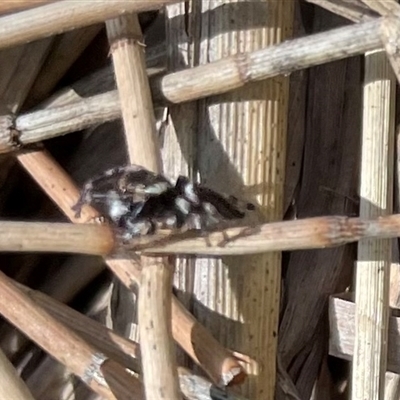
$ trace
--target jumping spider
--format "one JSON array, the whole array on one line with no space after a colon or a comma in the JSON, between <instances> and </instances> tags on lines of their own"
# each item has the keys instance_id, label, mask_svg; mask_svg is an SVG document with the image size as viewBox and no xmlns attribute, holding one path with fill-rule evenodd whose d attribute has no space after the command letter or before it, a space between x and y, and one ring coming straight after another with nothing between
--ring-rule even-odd
<instances>
[{"instance_id":1,"label":"jumping spider","mask_svg":"<svg viewBox=\"0 0 400 400\"><path fill-rule=\"evenodd\" d=\"M81 209L84 204L92 205L122 231L123 237L127 239L141 235L152 234L158 229L198 229L203 230L215 226L222 221L240 219L245 216L245 211L255 209L254 205L250 203L241 204L237 198L220 194L199 184L193 183L186 177L180 176L174 185L162 175L153 173L138 165L112 168L84 184L79 200L73 208L76 213L76 218L80 216Z\"/></svg>"}]
</instances>

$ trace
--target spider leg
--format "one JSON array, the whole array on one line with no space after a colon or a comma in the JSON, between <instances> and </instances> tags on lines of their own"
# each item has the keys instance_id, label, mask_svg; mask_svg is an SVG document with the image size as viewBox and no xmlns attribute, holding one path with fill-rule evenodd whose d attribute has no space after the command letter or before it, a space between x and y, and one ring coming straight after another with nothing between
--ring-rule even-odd
<instances>
[{"instance_id":1,"label":"spider leg","mask_svg":"<svg viewBox=\"0 0 400 400\"><path fill-rule=\"evenodd\" d=\"M85 204L90 204L92 198L90 194L91 191L93 187L92 183L88 182L90 183L85 184L76 204L71 207L72 211L75 211L75 218L80 218L81 214L82 208Z\"/></svg>"}]
</instances>

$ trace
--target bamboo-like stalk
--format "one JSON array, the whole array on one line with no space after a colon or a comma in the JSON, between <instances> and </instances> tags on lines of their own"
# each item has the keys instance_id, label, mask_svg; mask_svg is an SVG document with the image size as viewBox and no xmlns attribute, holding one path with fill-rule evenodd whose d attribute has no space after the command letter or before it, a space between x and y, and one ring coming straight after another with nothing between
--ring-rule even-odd
<instances>
[{"instance_id":1,"label":"bamboo-like stalk","mask_svg":"<svg viewBox=\"0 0 400 400\"><path fill-rule=\"evenodd\" d=\"M385 10L383 15L387 15L383 21L382 30L382 39L387 55L398 81L400 81L400 57L395 43L397 43L400 32L400 22L398 17L399 11L399 4L393 1L382 4L383 2L379 1L378 7L385 8L392 8L388 14ZM389 305L391 307L396 307L400 297L399 276L399 265L392 262L390 272ZM385 386L384 391L386 400L395 400L398 396L400 384L400 375L389 372L387 372L385 376ZM395 185L395 190L399 191L399 172L397 169L397 185ZM399 134L397 131L397 157L399 157L399 151L398 142ZM399 208L398 202L399 200L399 196L394 196L398 203L394 207L397 211ZM378 10L374 6L374 10ZM398 166L398 162L394 164Z\"/></svg>"},{"instance_id":2,"label":"bamboo-like stalk","mask_svg":"<svg viewBox=\"0 0 400 400\"><path fill-rule=\"evenodd\" d=\"M117 85L121 103L121 108L129 157L131 163L142 165L150 170L158 173L162 171L160 150L155 131L155 120L149 83L147 76L141 30L137 15L132 14L113 20L107 21L106 26L112 54ZM138 308L140 340L141 345L143 380L147 398L163 398L177 400L181 397L179 388L175 352L172 339L171 318L172 266L167 259L157 258L141 258L142 267Z\"/></svg>"},{"instance_id":3,"label":"bamboo-like stalk","mask_svg":"<svg viewBox=\"0 0 400 400\"><path fill-rule=\"evenodd\" d=\"M358 257L356 275L356 319L355 342L352 374L352 399L365 399L376 400L384 398L384 383L387 361L387 337L389 310L389 278L392 252L390 240L363 240L358 243ZM360 218L369 218L392 213L393 167L395 80L385 53L380 51L366 54L365 67L362 156L360 195Z\"/></svg>"},{"instance_id":4,"label":"bamboo-like stalk","mask_svg":"<svg viewBox=\"0 0 400 400\"><path fill-rule=\"evenodd\" d=\"M125 251L139 252L144 255L170 255L175 254L219 256L257 254L274 251L298 250L335 247L367 239L386 239L400 237L400 213L374 219L351 218L340 216L330 216L261 224L256 227L236 227L218 230L208 233L189 232L180 234L167 232L145 237L134 238L127 243L116 244L109 227L91 224L75 226L67 223L46 223L1 221L0 226L0 251L57 252L91 254L107 256L115 248ZM80 241L92 234L96 235L89 244L90 248L86 248ZM71 242L63 248L61 238L63 234ZM131 271L135 282L140 273ZM123 268L117 275L123 273ZM117 257L121 255L118 250Z\"/></svg>"},{"instance_id":5,"label":"bamboo-like stalk","mask_svg":"<svg viewBox=\"0 0 400 400\"><path fill-rule=\"evenodd\" d=\"M139 381L126 372L119 364L111 360L106 360L98 365L97 360L101 356L96 349L86 343L82 339L59 322L55 320L19 289L4 274L0 272L0 314L44 349L78 376L96 392L107 399L130 399L134 396L139 399L143 398L141 386Z\"/></svg>"},{"instance_id":6,"label":"bamboo-like stalk","mask_svg":"<svg viewBox=\"0 0 400 400\"><path fill-rule=\"evenodd\" d=\"M17 158L21 164L32 176L40 186L67 217L71 221L75 223L89 222L99 218L98 212L92 208L86 205L82 208L80 218L76 218L75 213L72 208L77 202L80 195L80 191L77 186L73 184L69 176L56 162L46 150L35 150L18 153Z\"/></svg>"},{"instance_id":7,"label":"bamboo-like stalk","mask_svg":"<svg viewBox=\"0 0 400 400\"><path fill-rule=\"evenodd\" d=\"M164 4L173 2L177 0L152 1L134 0L109 0L107 1L81 1L77 2L63 1L59 1L14 14L0 17L0 48L11 47L19 44L49 36L62 33L70 30L102 22L107 19L113 18L119 15L131 12L142 12L161 8Z\"/></svg>"},{"instance_id":8,"label":"bamboo-like stalk","mask_svg":"<svg viewBox=\"0 0 400 400\"><path fill-rule=\"evenodd\" d=\"M370 8L383 16L400 15L400 7L398 3L396 1L392 0L361 0L364 4Z\"/></svg>"},{"instance_id":9,"label":"bamboo-like stalk","mask_svg":"<svg viewBox=\"0 0 400 400\"><path fill-rule=\"evenodd\" d=\"M219 92L226 92L238 88L242 89L198 102L194 124L194 172L198 174L200 181L215 189L240 196L241 192L251 197L244 187L258 187L255 200L261 203L263 213L268 220L276 221L282 218L284 167L286 144L288 78L282 76L243 87L243 81L258 80L260 69L252 67L252 63L261 59L265 49L290 37L293 15L293 1L277 2L268 0L253 2L234 1L189 2L189 13L184 9L181 18L189 18L187 34L192 36L192 45L189 50L188 59L204 65L201 95L192 74L189 81L189 69L175 73L181 85L187 82L187 88L183 102L216 93L214 86L217 81L220 85ZM192 295L200 305L194 310L221 342L249 356L245 368L251 377L241 387L242 393L253 399L264 400L274 398L276 379L277 330L278 326L281 277L280 269L281 261L279 252L255 256L220 259L196 259L193 282L182 282L180 289ZM182 115L171 118L182 140L186 132L179 131L181 122L187 116ZM187 54L179 54L179 46L172 42L168 45L175 48L179 59L184 59ZM163 93L171 102L177 102L164 89ZM220 71L214 74L212 83L210 75L217 65ZM227 335L226 320L234 333ZM302 61L311 55L308 51L303 53ZM234 65L228 61L227 55L235 61ZM171 138L167 133L165 141Z\"/></svg>"},{"instance_id":10,"label":"bamboo-like stalk","mask_svg":"<svg viewBox=\"0 0 400 400\"><path fill-rule=\"evenodd\" d=\"M82 97L89 97L110 90L114 84L114 77L110 67L107 67L83 78L70 87L62 90L51 97L44 105L51 104L52 107L72 103ZM365 41L359 39L364 36L368 30L362 24L362 29L358 28L353 32L354 26L344 28L349 30L347 35L342 32L341 44L337 44L337 53L333 57L335 60L342 52L344 48L346 53L350 57L355 52L363 53L361 46L370 45L368 37ZM297 52L302 53L308 48L310 51L313 43L308 44L302 40L308 41L308 37L299 39L295 46L290 46L291 48L283 53L278 61L278 65L285 65L288 67L296 68L298 60L291 61L289 55L297 54ZM160 46L150 47L146 47L146 59L148 63L148 67L159 67L162 63L160 58L165 58L165 44ZM186 91L185 85L181 88L180 86L173 87L168 83L169 75L163 77L163 84L168 90L173 92L174 97L182 96L180 95ZM329 61L329 58L324 60L326 46L319 39L320 47L321 63ZM328 35L332 41L337 35L336 29L322 34L323 36ZM277 47L273 46L264 49L267 51L273 50L270 56L282 45L278 44ZM195 76L201 70L202 67L190 69ZM158 88L156 93L160 93L159 97L165 97L162 93L162 88ZM265 57L266 61L263 65L269 65L268 57ZM376 37L376 43L379 47L379 39ZM155 89L157 82L156 81L152 85ZM354 41L354 34L358 38ZM219 82L215 82L217 88ZM371 30L376 30L377 26ZM75 91L82 95L80 96ZM291 43L290 40L287 44Z\"/></svg>"},{"instance_id":11,"label":"bamboo-like stalk","mask_svg":"<svg viewBox=\"0 0 400 400\"><path fill-rule=\"evenodd\" d=\"M129 157L131 161L144 166L152 171L161 171L161 160L159 146L155 130L155 119L146 69L143 39L137 15L130 15L111 20L106 22L107 31L110 44L110 51L112 55L118 92L121 104L122 117L124 124Z\"/></svg>"},{"instance_id":12,"label":"bamboo-like stalk","mask_svg":"<svg viewBox=\"0 0 400 400\"><path fill-rule=\"evenodd\" d=\"M346 2L340 3L334 0L307 0L307 2L312 3L321 7L331 12L341 16L345 18L354 22L359 22L369 20L376 17L376 14L367 7L360 2Z\"/></svg>"},{"instance_id":13,"label":"bamboo-like stalk","mask_svg":"<svg viewBox=\"0 0 400 400\"><path fill-rule=\"evenodd\" d=\"M33 252L37 251L74 253L98 255L108 254L112 251L114 243L113 234L109 229L96 225L77 225L61 223L42 223L10 222L2 221L0 224L0 236L1 238L0 251L21 252Z\"/></svg>"},{"instance_id":14,"label":"bamboo-like stalk","mask_svg":"<svg viewBox=\"0 0 400 400\"><path fill-rule=\"evenodd\" d=\"M17 287L23 291L39 305L54 317L73 330L98 349L111 357L112 359L134 371L140 372L140 366L138 362L140 358L140 352L139 345L135 342L120 336L103 325L83 315L67 306L40 292L14 282ZM179 380L181 389L186 398L192 399L198 399L211 400L211 393L214 400L246 400L239 395L222 390L212 386L210 382L204 378L196 375L182 367L178 367Z\"/></svg>"},{"instance_id":15,"label":"bamboo-like stalk","mask_svg":"<svg viewBox=\"0 0 400 400\"><path fill-rule=\"evenodd\" d=\"M25 293L49 314L80 335L83 339L121 364L136 372L140 372L140 366L139 362L140 352L139 346L136 342L123 338L110 329L96 321L86 316L45 294L14 282L17 287Z\"/></svg>"},{"instance_id":16,"label":"bamboo-like stalk","mask_svg":"<svg viewBox=\"0 0 400 400\"><path fill-rule=\"evenodd\" d=\"M241 87L250 82L269 78L327 62L345 58L383 47L380 36L381 19L347 27L289 41L260 50L230 57L191 69L169 74L152 82L153 98L157 101L179 103L229 91ZM11 118L9 124L0 124L0 152L11 151L15 149L10 140L17 132L18 142L23 145L51 138L63 134L77 131L91 125L119 118L121 114L119 97L116 90L81 100L69 105L49 110L41 110L18 116L15 121Z\"/></svg>"},{"instance_id":17,"label":"bamboo-like stalk","mask_svg":"<svg viewBox=\"0 0 400 400\"><path fill-rule=\"evenodd\" d=\"M63 106L68 104L72 104L76 101L115 89L115 81L114 72L111 66L106 66L87 75L75 82L70 86L65 87L48 98L39 105L38 109L46 109ZM166 46L165 42L160 44L146 47L146 59L147 73L150 78L158 74L165 73Z\"/></svg>"},{"instance_id":18,"label":"bamboo-like stalk","mask_svg":"<svg viewBox=\"0 0 400 400\"><path fill-rule=\"evenodd\" d=\"M172 300L172 327L174 339L186 352L210 377L216 383L225 382L229 383L235 379L239 380L243 379L244 373L237 359L214 339L207 330L196 321L191 314L187 312L179 301L173 295ZM68 175L52 157L44 149L18 154L18 160L48 195L73 222L81 223L100 216L93 208L85 206L82 211L81 219L75 219L70 209L77 201L79 196L77 187ZM129 290L138 285L141 279L140 274L141 267L136 260L107 258L105 263ZM106 229L105 236L109 234L108 228L98 226L99 230ZM46 241L51 240L50 237L46 237ZM228 382L224 377L230 377ZM98 231L98 236L103 235Z\"/></svg>"},{"instance_id":19,"label":"bamboo-like stalk","mask_svg":"<svg viewBox=\"0 0 400 400\"><path fill-rule=\"evenodd\" d=\"M11 1L6 1L1 3L0 6L0 15L5 14L9 14L15 12L19 12L23 10L40 6L45 4L50 3L57 1L61 1L59 0L15 0Z\"/></svg>"},{"instance_id":20,"label":"bamboo-like stalk","mask_svg":"<svg viewBox=\"0 0 400 400\"><path fill-rule=\"evenodd\" d=\"M400 56L397 45L400 32L400 22L398 17L394 16L385 17L382 26L382 40L388 57L394 72L397 78L398 82L400 82Z\"/></svg>"},{"instance_id":21,"label":"bamboo-like stalk","mask_svg":"<svg viewBox=\"0 0 400 400\"><path fill-rule=\"evenodd\" d=\"M13 365L8 359L0 348L0 398L4 399L9 398L15 400L34 400L32 395L22 379L18 375Z\"/></svg>"}]
</instances>

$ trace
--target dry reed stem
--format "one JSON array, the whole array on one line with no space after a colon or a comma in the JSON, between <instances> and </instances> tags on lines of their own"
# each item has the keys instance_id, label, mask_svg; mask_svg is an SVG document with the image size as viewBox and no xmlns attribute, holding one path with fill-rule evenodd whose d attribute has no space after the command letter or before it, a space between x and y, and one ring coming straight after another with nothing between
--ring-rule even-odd
<instances>
[{"instance_id":1,"label":"dry reed stem","mask_svg":"<svg viewBox=\"0 0 400 400\"><path fill-rule=\"evenodd\" d=\"M177 366L175 352L175 348L172 338L171 318L172 314L171 307L172 289L173 263L168 264L165 258L149 258L141 257L142 268L139 295L138 312L143 379L147 399L155 398L177 400L181 398L178 380Z\"/></svg>"},{"instance_id":2,"label":"dry reed stem","mask_svg":"<svg viewBox=\"0 0 400 400\"><path fill-rule=\"evenodd\" d=\"M114 242L111 230L99 225L82 225L78 226L73 224L57 223L43 223L39 222L33 223L0 221L0 251L21 252L30 252L41 251L46 252L75 253L97 255L109 254L112 250Z\"/></svg>"},{"instance_id":3,"label":"dry reed stem","mask_svg":"<svg viewBox=\"0 0 400 400\"><path fill-rule=\"evenodd\" d=\"M202 66L173 73L163 77L154 89L153 94L156 100L160 99L172 103L179 103L198 99L204 97L225 92L242 87L246 83L265 79L281 74L290 74L291 72L356 55L382 47L378 32L382 23L380 19L359 24L335 29L329 31L291 40L252 52L234 55Z\"/></svg>"},{"instance_id":4,"label":"dry reed stem","mask_svg":"<svg viewBox=\"0 0 400 400\"><path fill-rule=\"evenodd\" d=\"M246 375L237 358L217 341L204 326L199 323L184 307L180 301L174 296L172 296L172 335L177 342L182 348L192 359L197 364L203 369L214 383L225 386L230 386L240 383L245 379ZM112 265L111 269L114 273L128 289L134 287L140 280L140 274L139 270L141 267L139 261L123 259L114 259L116 260L109 259L107 263Z\"/></svg>"},{"instance_id":5,"label":"dry reed stem","mask_svg":"<svg viewBox=\"0 0 400 400\"><path fill-rule=\"evenodd\" d=\"M165 0L161 1L157 0L148 1L138 0L110 0L106 1L60 1L10 15L0 17L0 48L11 47L19 44L62 33L71 30L86 26L92 25L120 15L131 12L140 12L154 10L160 8L165 4L173 2L177 0Z\"/></svg>"},{"instance_id":6,"label":"dry reed stem","mask_svg":"<svg viewBox=\"0 0 400 400\"><path fill-rule=\"evenodd\" d=\"M369 239L358 242L358 260L356 264L355 294L356 306L356 319L354 356L352 366L352 399L362 399L379 400L384 398L385 378L387 363L387 341L389 310L389 284L392 253L392 240L377 240ZM393 208L392 204L394 139L395 93L396 82L385 53L385 51L367 53L365 57L365 68L363 106L363 124L360 199L360 217L365 219L390 214Z\"/></svg>"},{"instance_id":7,"label":"dry reed stem","mask_svg":"<svg viewBox=\"0 0 400 400\"><path fill-rule=\"evenodd\" d=\"M397 14L398 17L400 14L400 7L398 3L396 1L392 0L361 0L362 2L370 8L378 13L383 16L393 16Z\"/></svg>"},{"instance_id":8,"label":"dry reed stem","mask_svg":"<svg viewBox=\"0 0 400 400\"><path fill-rule=\"evenodd\" d=\"M48 38L17 48L1 51L0 56L0 60L8 60L3 62L2 73L0 79L0 96L1 100L0 105L0 116L9 111L13 114L17 114L25 101L37 75L42 66L53 43L53 38ZM12 68L12 72L7 69ZM7 82L2 81L5 79Z\"/></svg>"},{"instance_id":9,"label":"dry reed stem","mask_svg":"<svg viewBox=\"0 0 400 400\"><path fill-rule=\"evenodd\" d=\"M252 81L264 79L340 59L356 55L383 47L380 36L382 19L336 29L302 38L292 40L257 51L230 57L205 65L173 73L157 79L152 84L154 101L178 103L232 90ZM15 135L21 145L32 143L79 130L95 124L119 118L121 115L120 102L117 91L113 91L80 100L69 105L36 111L18 116L15 121L10 116L0 121L0 152L15 150Z\"/></svg>"},{"instance_id":10,"label":"dry reed stem","mask_svg":"<svg viewBox=\"0 0 400 400\"><path fill-rule=\"evenodd\" d=\"M356 309L352 293L346 292L329 297L329 339L329 354L342 359L351 360L354 355L355 329L355 317ZM397 312L395 314L389 317L388 350L388 366L387 370L400 375L400 319ZM393 399L398 399L398 393Z\"/></svg>"},{"instance_id":11,"label":"dry reed stem","mask_svg":"<svg viewBox=\"0 0 400 400\"><path fill-rule=\"evenodd\" d=\"M174 339L197 364L209 375L214 383L226 382L225 376L231 376L238 380L243 379L244 375L238 360L213 337L184 307L174 295L172 301L172 327ZM86 206L82 209L82 214L80 219L75 218L71 208L77 202L79 195L79 190L68 175L46 150L37 150L19 154L17 159L32 176L40 186L70 220L76 223L83 223L100 216L95 209ZM105 260L109 267L125 286L130 290L140 282L140 274L141 264L134 260L109 258ZM97 226L104 230L109 228ZM49 236L46 240L50 240Z\"/></svg>"},{"instance_id":12,"label":"dry reed stem","mask_svg":"<svg viewBox=\"0 0 400 400\"><path fill-rule=\"evenodd\" d=\"M123 365L136 372L140 372L140 364L138 359L140 356L140 349L137 343L119 336L115 332L103 325L45 294L39 291L33 290L23 285L13 282L17 287L24 292L41 307L52 316L77 333L86 341L109 356L114 360Z\"/></svg>"},{"instance_id":13,"label":"dry reed stem","mask_svg":"<svg viewBox=\"0 0 400 400\"><path fill-rule=\"evenodd\" d=\"M103 325L74 310L49 296L41 292L29 288L16 282L12 282L23 291L40 306L55 318L70 328L75 331L87 341L119 363L136 372L140 372L140 366L138 362L140 357L140 350L139 345L135 342L120 336ZM189 399L191 394L195 399L200 398L207 400L211 400L210 393L212 393L213 399L238 400L246 400L237 394L225 392L226 390L220 391L204 378L196 375L182 367L178 367L178 371L181 389L184 395Z\"/></svg>"},{"instance_id":14,"label":"dry reed stem","mask_svg":"<svg viewBox=\"0 0 400 400\"><path fill-rule=\"evenodd\" d=\"M177 140L180 144L190 140L185 125L192 133L193 148L183 149L184 158L194 170L194 176L217 190L250 195L254 201L261 204L260 211L268 221L282 220L282 214L287 122L288 77L280 76L248 85L232 92L199 101L195 105L194 117L187 119L191 112L189 103L177 116L172 107L168 124L177 128L177 138L170 139L172 132L166 131L164 142ZM240 389L243 394L255 400L273 400L275 391L276 377L277 331L278 327L281 280L281 264L280 253L271 252L254 256L221 258L207 257L196 258L191 265L181 272L180 288L189 299L195 299L195 311L223 344L249 356L245 369L249 376ZM257 55L259 50L286 40L291 36L294 1L277 2L268 0L239 3L233 0L210 2L190 2L189 11L181 9L181 16L172 15L171 29L177 29L174 18L187 18L188 11L190 21L187 35L193 36L192 43L187 49L171 40L169 44L179 65L185 60L203 65L229 56L236 57L236 69L241 75L238 81L232 81L233 85L239 84L257 72L251 66L252 55ZM231 71L221 66L219 76L229 77ZM226 320L234 330L233 336L226 333ZM176 9L175 4L167 9ZM210 78L203 77L211 84ZM255 192L250 187L258 187Z\"/></svg>"},{"instance_id":15,"label":"dry reed stem","mask_svg":"<svg viewBox=\"0 0 400 400\"><path fill-rule=\"evenodd\" d=\"M155 119L146 68L145 59L145 49L138 19L136 15L128 15L106 22L107 31L114 68L117 87L120 100L122 117L124 124L128 153L131 161L152 171L161 172L161 162L160 151L155 129Z\"/></svg>"},{"instance_id":16,"label":"dry reed stem","mask_svg":"<svg viewBox=\"0 0 400 400\"><path fill-rule=\"evenodd\" d=\"M44 65L37 76L34 84L31 90L27 104L23 104L25 109L35 105L46 98L71 66L78 58L98 33L102 27L101 25L93 25L88 27L67 32L57 39Z\"/></svg>"},{"instance_id":17,"label":"dry reed stem","mask_svg":"<svg viewBox=\"0 0 400 400\"><path fill-rule=\"evenodd\" d=\"M34 399L28 388L17 372L12 364L0 348L0 398L5 399L9 398L15 400L34 400Z\"/></svg>"},{"instance_id":18,"label":"dry reed stem","mask_svg":"<svg viewBox=\"0 0 400 400\"><path fill-rule=\"evenodd\" d=\"M348 1L344 2L339 2L336 0L307 0L307 2L312 3L321 7L331 12L341 16L345 18L354 22L360 22L370 20L377 15L366 6L359 2L352 2Z\"/></svg>"},{"instance_id":19,"label":"dry reed stem","mask_svg":"<svg viewBox=\"0 0 400 400\"><path fill-rule=\"evenodd\" d=\"M176 321L172 326L173 336L184 338L186 342L180 343L181 346L192 359L208 374L214 382L223 387L232 386L240 384L245 380L247 376L244 370L238 361L238 358L229 353L214 337L210 335L208 330L195 319L182 305L177 298L172 297L172 313L175 317ZM193 347L195 352L188 352L188 349L192 351ZM190 335L186 335L185 332L190 332ZM203 344L200 346L195 344Z\"/></svg>"},{"instance_id":20,"label":"dry reed stem","mask_svg":"<svg viewBox=\"0 0 400 400\"><path fill-rule=\"evenodd\" d=\"M70 85L65 87L52 95L44 101L37 107L40 109L48 109L74 103L76 101L115 89L115 79L114 72L111 65L92 72ZM166 54L166 44L164 42L153 46L146 47L146 59L147 73L150 78L155 75L165 73L166 65L165 66Z\"/></svg>"},{"instance_id":21,"label":"dry reed stem","mask_svg":"<svg viewBox=\"0 0 400 400\"><path fill-rule=\"evenodd\" d=\"M218 230L208 233L189 232L178 234L168 232L133 239L126 243L120 243L115 245L119 249L114 257L118 257L128 252L139 252L143 255L171 255L176 254L221 256L230 255L256 254L273 251L302 250L335 247L366 239L384 239L400 237L400 213L373 219L352 218L341 216L319 217L262 224L256 227L236 227ZM56 251L57 246L60 252L90 254L79 241L90 233L98 236L91 241L94 254L109 255L112 243L112 233L109 227L102 225L80 225L76 226L66 223L46 223L1 221L0 226L0 251ZM125 273L128 280L132 279L137 283L139 272L129 271L127 265L116 273L118 277ZM134 269L140 268L135 260L122 260L115 258L107 260L115 262L125 261ZM63 248L61 242L62 234L72 242ZM79 235L81 239L74 239L73 234ZM131 287L132 281L126 285ZM35 241L26 244L31 239ZM8 232L12 233L11 240ZM36 239L33 237L36 231Z\"/></svg>"},{"instance_id":22,"label":"dry reed stem","mask_svg":"<svg viewBox=\"0 0 400 400\"><path fill-rule=\"evenodd\" d=\"M185 399L192 400L246 400L246 398L226 388L215 387L214 385L202 376L195 375L185 368L181 367L178 367L180 385Z\"/></svg>"},{"instance_id":23,"label":"dry reed stem","mask_svg":"<svg viewBox=\"0 0 400 400\"><path fill-rule=\"evenodd\" d=\"M108 21L106 25L121 104L122 117L130 162L141 165L150 170L158 173L162 171L161 154L155 128L155 120L149 82L147 77L142 34L137 15L132 14ZM178 400L181 396L179 388L174 344L172 340L171 317L171 305L173 264L169 263L168 259L142 257L141 261L142 267L139 296L138 313L142 363L143 381L147 398Z\"/></svg>"},{"instance_id":24,"label":"dry reed stem","mask_svg":"<svg viewBox=\"0 0 400 400\"><path fill-rule=\"evenodd\" d=\"M122 399L143 398L139 381L130 375L118 364L111 360L106 360L100 364L96 364L96 358L101 357L97 350L89 345L78 336L59 322L55 320L24 293L15 286L4 274L0 273L0 314L25 334L79 377L97 393L108 399Z\"/></svg>"},{"instance_id":25,"label":"dry reed stem","mask_svg":"<svg viewBox=\"0 0 400 400\"><path fill-rule=\"evenodd\" d=\"M397 237L400 232L400 214L370 220L365 220L358 218L350 218L342 216L335 216L319 217L263 224L256 227L237 227L224 229L207 234L203 233L200 237L195 233L191 234L171 235L139 238L131 241L127 246L132 248L136 251L141 251L145 254L178 254L211 255L219 256L228 255L256 254L271 251L279 251L324 248L339 246L366 238L386 238Z\"/></svg>"},{"instance_id":26,"label":"dry reed stem","mask_svg":"<svg viewBox=\"0 0 400 400\"><path fill-rule=\"evenodd\" d=\"M14 0L10 1L4 1L0 3L0 15L13 13L15 12L19 12L23 10L40 6L45 4L50 3L57 1L61 1L59 0Z\"/></svg>"},{"instance_id":27,"label":"dry reed stem","mask_svg":"<svg viewBox=\"0 0 400 400\"><path fill-rule=\"evenodd\" d=\"M72 182L70 177L57 163L46 150L35 149L37 150L21 152L16 155L19 162L29 173L45 192L67 217L72 223L79 223L92 221L99 218L98 212L91 207L86 205L82 208L80 218L75 218L75 212L71 209L77 202L80 195L80 191L76 185Z\"/></svg>"},{"instance_id":28,"label":"dry reed stem","mask_svg":"<svg viewBox=\"0 0 400 400\"><path fill-rule=\"evenodd\" d=\"M384 45L386 52L398 82L400 82L400 53L398 48L398 44L400 40L400 18L395 16L393 17L388 16L384 18L382 26L382 41Z\"/></svg>"}]
</instances>

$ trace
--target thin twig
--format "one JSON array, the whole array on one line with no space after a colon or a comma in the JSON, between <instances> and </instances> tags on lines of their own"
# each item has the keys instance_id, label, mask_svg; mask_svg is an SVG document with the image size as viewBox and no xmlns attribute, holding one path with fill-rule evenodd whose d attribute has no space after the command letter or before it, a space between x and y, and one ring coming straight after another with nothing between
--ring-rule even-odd
<instances>
[{"instance_id":1,"label":"thin twig","mask_svg":"<svg viewBox=\"0 0 400 400\"><path fill-rule=\"evenodd\" d=\"M243 380L245 375L237 359L214 338L184 307L174 295L172 301L172 323L173 337L191 358L209 375L213 382L217 383ZM47 194L73 222L82 223L99 217L97 211L90 207L86 206L82 209L81 219L75 218L71 208L78 201L79 191L76 185L56 161L44 150L37 150L18 154L18 160L22 165L32 176ZM135 260L107 258L106 262L108 266L127 288L131 289L139 284L141 278L140 274L141 265ZM231 380L225 380L229 376Z\"/></svg>"},{"instance_id":2,"label":"thin twig","mask_svg":"<svg viewBox=\"0 0 400 400\"><path fill-rule=\"evenodd\" d=\"M138 380L126 372L123 367L114 361L106 359L78 336L48 314L24 293L15 286L4 274L0 272L0 314L34 341L41 347L77 375L96 392L108 399L130 399L134 396L139 399L143 398L141 386Z\"/></svg>"},{"instance_id":3,"label":"thin twig","mask_svg":"<svg viewBox=\"0 0 400 400\"><path fill-rule=\"evenodd\" d=\"M132 14L113 20L107 21L106 25L113 61L117 85L121 103L121 108L130 162L142 165L152 171L161 173L161 154L155 128L155 120L149 83L147 78L142 35L137 15ZM138 307L143 379L147 398L165 398L173 400L177 400L181 397L179 388L175 352L175 348L172 340L171 317L171 305L173 264L169 262L167 258L151 258L145 257L141 259L142 268Z\"/></svg>"},{"instance_id":4,"label":"thin twig","mask_svg":"<svg viewBox=\"0 0 400 400\"><path fill-rule=\"evenodd\" d=\"M162 78L157 78L152 84L154 100L160 102L179 103L229 91L240 87L252 81L260 80L340 59L360 54L370 50L382 48L380 30L382 19L337 29L306 37L292 40L257 51L230 57L202 66L166 75ZM16 120L10 119L10 126L0 124L1 152L11 151L16 148L8 142L17 135L18 141L21 145L32 143L79 130L91 125L119 118L121 114L120 103L117 91L113 91L80 100L69 105L49 110L41 110L19 116Z\"/></svg>"},{"instance_id":5,"label":"thin twig","mask_svg":"<svg viewBox=\"0 0 400 400\"><path fill-rule=\"evenodd\" d=\"M10 47L19 44L58 34L74 29L102 22L107 19L116 17L119 15L131 12L142 12L161 8L164 4L173 2L177 0L165 0L161 1L157 0L150 1L136 0L110 0L106 1L60 1L10 15L0 17L0 48Z\"/></svg>"}]
</instances>

